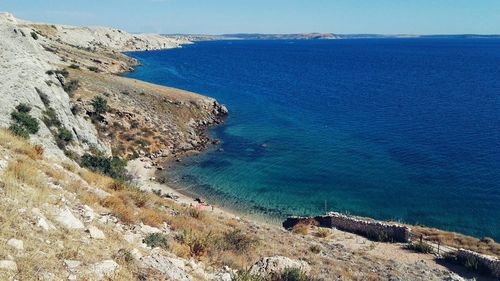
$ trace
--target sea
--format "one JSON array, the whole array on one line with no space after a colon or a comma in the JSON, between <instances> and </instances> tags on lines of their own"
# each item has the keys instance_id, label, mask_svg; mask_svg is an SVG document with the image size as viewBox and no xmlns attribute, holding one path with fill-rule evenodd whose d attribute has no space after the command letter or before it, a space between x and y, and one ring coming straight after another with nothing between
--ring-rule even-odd
<instances>
[{"instance_id":1,"label":"sea","mask_svg":"<svg viewBox=\"0 0 500 281\"><path fill-rule=\"evenodd\" d=\"M340 40L212 41L200 42L177 49L127 53L143 64L125 76L194 92L215 98L229 108L229 116L223 125L214 128L208 133L222 142L205 152L174 164L165 172L170 184L183 191L243 214L258 215L272 221L279 221L290 215L318 215L330 211L428 226L479 237L490 237L500 241L500 39L460 38L408 38L404 39L350 39Z\"/></svg>"}]
</instances>

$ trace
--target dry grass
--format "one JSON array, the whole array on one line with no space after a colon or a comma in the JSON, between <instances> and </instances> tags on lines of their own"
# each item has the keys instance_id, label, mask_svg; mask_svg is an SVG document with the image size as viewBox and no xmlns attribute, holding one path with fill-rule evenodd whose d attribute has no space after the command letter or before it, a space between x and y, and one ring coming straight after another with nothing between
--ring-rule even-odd
<instances>
[{"instance_id":1,"label":"dry grass","mask_svg":"<svg viewBox=\"0 0 500 281\"><path fill-rule=\"evenodd\" d=\"M140 209L139 216L142 222L147 225L155 227L160 227L166 220L165 215L161 213L157 210L155 210L147 208Z\"/></svg>"},{"instance_id":2,"label":"dry grass","mask_svg":"<svg viewBox=\"0 0 500 281\"><path fill-rule=\"evenodd\" d=\"M114 181L114 180L110 178L94 172L90 171L86 169L80 168L78 172L78 175L90 185L106 190Z\"/></svg>"},{"instance_id":3,"label":"dry grass","mask_svg":"<svg viewBox=\"0 0 500 281\"><path fill-rule=\"evenodd\" d=\"M318 228L316 234L317 237L322 238L326 238L330 237L332 233L331 232L329 229L325 228Z\"/></svg>"},{"instance_id":4,"label":"dry grass","mask_svg":"<svg viewBox=\"0 0 500 281\"><path fill-rule=\"evenodd\" d=\"M496 243L493 241L486 239L482 239L482 240L467 236L455 233L443 231L435 229L415 226L412 227L412 232L417 235L423 235L426 240L435 241L435 242L439 241L443 244L451 247L468 249L477 252L484 254L500 257L500 244Z\"/></svg>"},{"instance_id":5,"label":"dry grass","mask_svg":"<svg viewBox=\"0 0 500 281\"><path fill-rule=\"evenodd\" d=\"M43 158L43 148L39 146L33 146L26 140L22 138L13 135L6 129L0 127L0 145L17 153L25 155L34 160L39 160Z\"/></svg>"},{"instance_id":6,"label":"dry grass","mask_svg":"<svg viewBox=\"0 0 500 281\"><path fill-rule=\"evenodd\" d=\"M309 233L309 225L299 223L292 228L292 232L295 234L306 235Z\"/></svg>"},{"instance_id":7,"label":"dry grass","mask_svg":"<svg viewBox=\"0 0 500 281\"><path fill-rule=\"evenodd\" d=\"M122 198L115 196L109 196L107 197L101 201L101 205L106 208L110 209L113 214L125 223L135 223L137 219L136 218L133 208L129 206L127 206L126 202L123 201Z\"/></svg>"}]
</instances>

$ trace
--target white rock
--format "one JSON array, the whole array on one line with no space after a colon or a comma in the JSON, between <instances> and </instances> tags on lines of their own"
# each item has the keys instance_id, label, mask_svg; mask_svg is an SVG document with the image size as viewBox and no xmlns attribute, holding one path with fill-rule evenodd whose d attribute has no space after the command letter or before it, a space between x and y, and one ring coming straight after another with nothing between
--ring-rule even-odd
<instances>
[{"instance_id":1,"label":"white rock","mask_svg":"<svg viewBox=\"0 0 500 281\"><path fill-rule=\"evenodd\" d=\"M90 232L90 237L94 239L104 239L106 238L104 233L99 229L93 226L91 226L88 228L89 234Z\"/></svg>"},{"instance_id":2,"label":"white rock","mask_svg":"<svg viewBox=\"0 0 500 281\"><path fill-rule=\"evenodd\" d=\"M36 225L41 228L45 231L48 231L52 229L55 229L55 227L49 222L48 221L45 217L41 216L39 217L38 217Z\"/></svg>"},{"instance_id":3,"label":"white rock","mask_svg":"<svg viewBox=\"0 0 500 281\"><path fill-rule=\"evenodd\" d=\"M8 240L7 245L11 246L12 247L19 251L22 251L24 248L23 241L21 240L16 239L12 238L13 239Z\"/></svg>"},{"instance_id":4,"label":"white rock","mask_svg":"<svg viewBox=\"0 0 500 281\"><path fill-rule=\"evenodd\" d=\"M77 280L77 276L72 274L71 273L68 277L68 280L71 281L76 281Z\"/></svg>"},{"instance_id":5,"label":"white rock","mask_svg":"<svg viewBox=\"0 0 500 281\"><path fill-rule=\"evenodd\" d=\"M80 266L81 264L81 262L76 260L64 260L64 263L65 267L71 270L73 270Z\"/></svg>"},{"instance_id":6,"label":"white rock","mask_svg":"<svg viewBox=\"0 0 500 281\"><path fill-rule=\"evenodd\" d=\"M227 272L221 273L220 272L215 274L212 280L217 281L232 281L232 279L231 274Z\"/></svg>"},{"instance_id":7,"label":"white rock","mask_svg":"<svg viewBox=\"0 0 500 281\"><path fill-rule=\"evenodd\" d=\"M8 162L4 160L0 160L0 173L7 167L8 163Z\"/></svg>"},{"instance_id":8,"label":"white rock","mask_svg":"<svg viewBox=\"0 0 500 281\"><path fill-rule=\"evenodd\" d=\"M152 227L147 225L141 224L141 229L140 229L142 233L146 234L159 233L161 232L161 230L155 227Z\"/></svg>"},{"instance_id":9,"label":"white rock","mask_svg":"<svg viewBox=\"0 0 500 281\"><path fill-rule=\"evenodd\" d=\"M133 233L127 233L123 235L124 241L125 239L128 243L133 244L137 242L138 240L139 242L140 236Z\"/></svg>"},{"instance_id":10,"label":"white rock","mask_svg":"<svg viewBox=\"0 0 500 281\"><path fill-rule=\"evenodd\" d=\"M253 265L250 271L251 274L260 276L262 277L273 276L277 275L281 273L286 269L299 269L305 273L308 273L311 269L309 265L305 261L293 260L289 258L281 256L275 256L273 257L267 257L263 258Z\"/></svg>"},{"instance_id":11,"label":"white rock","mask_svg":"<svg viewBox=\"0 0 500 281\"><path fill-rule=\"evenodd\" d=\"M0 270L6 270L13 271L17 271L17 266L16 262L9 260L0 260Z\"/></svg>"},{"instance_id":12,"label":"white rock","mask_svg":"<svg viewBox=\"0 0 500 281\"><path fill-rule=\"evenodd\" d=\"M119 266L115 261L111 260L107 260L100 262L96 263L91 266L92 271L97 280L101 280L106 277L111 275Z\"/></svg>"},{"instance_id":13,"label":"white rock","mask_svg":"<svg viewBox=\"0 0 500 281\"><path fill-rule=\"evenodd\" d=\"M59 209L56 219L61 225L68 229L83 229L84 227L83 223L73 215L71 211L67 208Z\"/></svg>"},{"instance_id":14,"label":"white rock","mask_svg":"<svg viewBox=\"0 0 500 281\"><path fill-rule=\"evenodd\" d=\"M82 215L88 223L93 220L94 220L95 216L95 214L92 208L86 205L84 205L81 210L82 211Z\"/></svg>"},{"instance_id":15,"label":"white rock","mask_svg":"<svg viewBox=\"0 0 500 281\"><path fill-rule=\"evenodd\" d=\"M184 271L183 269L178 267L175 262L174 262L169 258L163 255L158 251L153 250L151 255L144 257L140 259L140 266L154 269L159 271L164 274L167 278L167 280L185 281L189 281L193 280L191 276Z\"/></svg>"},{"instance_id":16,"label":"white rock","mask_svg":"<svg viewBox=\"0 0 500 281\"><path fill-rule=\"evenodd\" d=\"M138 260L142 258L143 257L141 253L138 249L134 248L131 252L131 254L135 260Z\"/></svg>"}]
</instances>

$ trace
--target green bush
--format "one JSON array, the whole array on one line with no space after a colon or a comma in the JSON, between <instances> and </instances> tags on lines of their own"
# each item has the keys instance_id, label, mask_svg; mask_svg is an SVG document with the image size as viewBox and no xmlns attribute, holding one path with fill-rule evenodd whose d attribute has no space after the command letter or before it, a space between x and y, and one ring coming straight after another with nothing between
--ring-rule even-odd
<instances>
[{"instance_id":1,"label":"green bush","mask_svg":"<svg viewBox=\"0 0 500 281\"><path fill-rule=\"evenodd\" d=\"M38 132L39 128L39 124L38 120L30 116L27 112L19 111L15 111L11 113L11 118L18 124L25 128L29 134L34 134ZM26 107L21 107L22 110L26 110Z\"/></svg>"},{"instance_id":2,"label":"green bush","mask_svg":"<svg viewBox=\"0 0 500 281\"><path fill-rule=\"evenodd\" d=\"M417 243L411 243L406 246L406 249L414 251L420 253L424 253L429 254L427 253L432 253L433 249L432 246L424 242L419 242Z\"/></svg>"},{"instance_id":3,"label":"green bush","mask_svg":"<svg viewBox=\"0 0 500 281\"><path fill-rule=\"evenodd\" d=\"M125 168L127 164L127 161L116 157L109 157L109 158L101 156L96 156L88 154L84 154L81 158L80 163L82 166L109 176L116 179L123 179L125 175Z\"/></svg>"},{"instance_id":4,"label":"green bush","mask_svg":"<svg viewBox=\"0 0 500 281\"><path fill-rule=\"evenodd\" d=\"M201 257L205 255L214 244L214 239L211 232L204 234L194 232L191 230L185 230L176 237L179 242L189 247L191 256L196 257Z\"/></svg>"},{"instance_id":5,"label":"green bush","mask_svg":"<svg viewBox=\"0 0 500 281\"><path fill-rule=\"evenodd\" d=\"M29 113L31 110L31 106L30 106L26 104L22 103L18 105L17 104L16 109L17 111L23 113Z\"/></svg>"},{"instance_id":6,"label":"green bush","mask_svg":"<svg viewBox=\"0 0 500 281\"><path fill-rule=\"evenodd\" d=\"M118 260L122 260L128 263L132 262L134 259L132 253L125 249L120 249L117 254L116 257Z\"/></svg>"},{"instance_id":7,"label":"green bush","mask_svg":"<svg viewBox=\"0 0 500 281\"><path fill-rule=\"evenodd\" d=\"M69 67L69 68L74 69L80 69L80 67L79 66L75 64L71 64Z\"/></svg>"},{"instance_id":8,"label":"green bush","mask_svg":"<svg viewBox=\"0 0 500 281\"><path fill-rule=\"evenodd\" d=\"M31 35L34 40L38 40L38 36L36 32L31 32Z\"/></svg>"},{"instance_id":9,"label":"green bush","mask_svg":"<svg viewBox=\"0 0 500 281\"><path fill-rule=\"evenodd\" d=\"M281 273L280 277L275 280L276 281L310 281L311 279L303 272L299 269L287 269Z\"/></svg>"},{"instance_id":10,"label":"green bush","mask_svg":"<svg viewBox=\"0 0 500 281\"><path fill-rule=\"evenodd\" d=\"M150 234L143 239L143 243L144 243L150 247L152 248L159 247L166 249L168 249L168 239L166 235L159 233L153 233L151 234Z\"/></svg>"},{"instance_id":11,"label":"green bush","mask_svg":"<svg viewBox=\"0 0 500 281\"><path fill-rule=\"evenodd\" d=\"M69 130L65 128L60 128L58 134L58 139L67 143L71 142L73 140L73 136L70 130Z\"/></svg>"},{"instance_id":12,"label":"green bush","mask_svg":"<svg viewBox=\"0 0 500 281\"><path fill-rule=\"evenodd\" d=\"M27 139L29 138L29 132L22 126L19 124L15 123L11 125L10 125L9 129L13 134L21 137Z\"/></svg>"},{"instance_id":13,"label":"green bush","mask_svg":"<svg viewBox=\"0 0 500 281\"><path fill-rule=\"evenodd\" d=\"M108 111L108 107L106 99L105 99L101 96L97 96L93 99L92 104L92 105L94 108L95 113L99 115L102 114L106 113Z\"/></svg>"},{"instance_id":14,"label":"green bush","mask_svg":"<svg viewBox=\"0 0 500 281\"><path fill-rule=\"evenodd\" d=\"M240 271L237 273L232 275L231 278L232 281L264 281L264 279L256 275L251 274L249 271Z\"/></svg>"},{"instance_id":15,"label":"green bush","mask_svg":"<svg viewBox=\"0 0 500 281\"><path fill-rule=\"evenodd\" d=\"M43 112L43 116L42 120L48 128L49 127L60 127L61 125L61 123L57 117L56 114L55 110L53 108L49 108L44 111Z\"/></svg>"}]
</instances>

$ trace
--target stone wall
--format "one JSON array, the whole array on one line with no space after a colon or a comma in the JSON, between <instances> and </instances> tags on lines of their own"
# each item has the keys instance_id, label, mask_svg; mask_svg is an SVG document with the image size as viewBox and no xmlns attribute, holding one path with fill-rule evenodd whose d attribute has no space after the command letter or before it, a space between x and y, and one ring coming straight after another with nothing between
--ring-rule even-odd
<instances>
[{"instance_id":1,"label":"stone wall","mask_svg":"<svg viewBox=\"0 0 500 281\"><path fill-rule=\"evenodd\" d=\"M315 225L323 227L334 228L344 231L358 234L373 240L388 242L401 242L405 243L410 241L410 228L406 226L393 223L389 223L373 220L340 214L335 212L331 212L324 216L320 216L312 218L302 217L290 217L282 224L286 228L291 228L295 225L300 223L305 224Z\"/></svg>"},{"instance_id":2,"label":"stone wall","mask_svg":"<svg viewBox=\"0 0 500 281\"><path fill-rule=\"evenodd\" d=\"M484 255L471 251L463 249L459 249L457 252L457 257L460 262L465 264L465 262L474 260L477 261L478 271L488 271L483 273L488 273L497 278L500 278L500 259L490 256Z\"/></svg>"}]
</instances>

